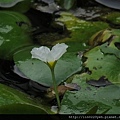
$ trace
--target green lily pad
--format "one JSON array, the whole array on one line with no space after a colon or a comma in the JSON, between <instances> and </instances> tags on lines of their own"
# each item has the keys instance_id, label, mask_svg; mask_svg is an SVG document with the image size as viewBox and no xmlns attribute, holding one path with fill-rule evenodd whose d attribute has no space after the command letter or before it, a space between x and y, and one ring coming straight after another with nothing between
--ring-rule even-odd
<instances>
[{"instance_id":1,"label":"green lily pad","mask_svg":"<svg viewBox=\"0 0 120 120\"><path fill-rule=\"evenodd\" d=\"M91 114L100 114L104 113L109 114L120 114L120 110L119 112L120 106L120 96L119 94L120 88L119 86L111 85L104 87L96 88L91 86L86 83L86 74L81 75L76 75L73 80L73 82L77 83L81 86L81 90L77 91L67 91L64 96L61 104L61 108L59 113L62 114L86 114L91 112ZM95 108L95 110L93 111L92 109ZM91 111L92 110L92 112Z\"/></svg>"},{"instance_id":2,"label":"green lily pad","mask_svg":"<svg viewBox=\"0 0 120 120\"><path fill-rule=\"evenodd\" d=\"M119 92L120 88L118 88L115 86L107 86L109 87L101 88L100 88L97 90L92 91L88 90L82 90L79 92L67 92L64 97L62 102L61 111L60 109L60 114L86 114L89 110L95 106L98 106L97 114L101 114L105 111L108 110L107 114L120 114L119 110L120 108L120 99ZM114 90L114 94L113 92Z\"/></svg>"},{"instance_id":3,"label":"green lily pad","mask_svg":"<svg viewBox=\"0 0 120 120\"><path fill-rule=\"evenodd\" d=\"M19 91L14 89L2 84L0 84L0 114L42 114L53 113L49 111L51 110L50 109L44 105L39 101L34 99L34 100L28 96L29 95L23 93Z\"/></svg>"},{"instance_id":4,"label":"green lily pad","mask_svg":"<svg viewBox=\"0 0 120 120\"><path fill-rule=\"evenodd\" d=\"M49 68L48 65L41 61L36 59L31 59L31 55L32 56L30 53L31 49L25 49L21 51L16 53L15 55L14 53L14 59L15 63L22 73L26 75L26 76L32 80L37 82L45 86L52 86L53 84L51 73ZM55 67L55 73L57 84L59 84L64 81L69 77L77 72L81 70L81 61L79 57L78 58L75 52L67 52L69 53L65 53L58 61Z\"/></svg>"},{"instance_id":5,"label":"green lily pad","mask_svg":"<svg viewBox=\"0 0 120 120\"><path fill-rule=\"evenodd\" d=\"M17 51L19 49L23 47L28 46L32 44L32 41L30 37L30 30L31 26L30 22L27 17L22 14L16 12L6 11L0 11L0 15L2 19L0 19L0 52L1 50L0 54L0 58L7 59L12 59L13 53Z\"/></svg>"},{"instance_id":6,"label":"green lily pad","mask_svg":"<svg viewBox=\"0 0 120 120\"><path fill-rule=\"evenodd\" d=\"M0 0L0 7L5 7L6 8L11 7L24 0Z\"/></svg>"},{"instance_id":7,"label":"green lily pad","mask_svg":"<svg viewBox=\"0 0 120 120\"><path fill-rule=\"evenodd\" d=\"M112 38L107 40L106 42L104 41L105 43L96 47L95 47L84 54L84 55L87 59L85 63L84 64L86 68L88 68L91 73L92 74L88 75L88 79L93 79L98 80L100 77L105 76L106 76L107 79L113 83L116 84L120 83L120 75L119 71L120 71L119 67L116 67L120 65L120 51L119 47L120 41L120 31L118 30L114 30L114 29L109 32L110 36L114 36ZM101 42L102 41L104 36L106 36L105 34L101 34L101 36L99 36L99 42ZM106 34L108 34L107 32Z\"/></svg>"},{"instance_id":8,"label":"green lily pad","mask_svg":"<svg viewBox=\"0 0 120 120\"><path fill-rule=\"evenodd\" d=\"M88 78L92 79L96 79L97 80L102 76L106 76L106 78L110 81L115 84L116 82L116 84L120 83L120 68L116 66L119 66L120 64L120 59L118 57L117 58L115 54L119 53L120 51L120 50L115 50L114 48L112 51L112 48L106 49L105 43L103 46L99 47L99 46L92 49L88 52L85 55L86 58L87 56L87 61L83 64L85 64L85 67L87 67L91 73ZM113 51L114 50L115 53L112 53ZM108 49L108 53L107 51ZM111 50L112 52L110 52Z\"/></svg>"}]
</instances>

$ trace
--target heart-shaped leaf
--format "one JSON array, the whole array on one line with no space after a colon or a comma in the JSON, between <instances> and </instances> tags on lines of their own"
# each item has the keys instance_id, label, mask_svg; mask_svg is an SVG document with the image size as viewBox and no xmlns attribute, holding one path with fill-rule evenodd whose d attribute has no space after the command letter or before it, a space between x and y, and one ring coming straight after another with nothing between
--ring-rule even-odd
<instances>
[{"instance_id":1,"label":"heart-shaped leaf","mask_svg":"<svg viewBox=\"0 0 120 120\"><path fill-rule=\"evenodd\" d=\"M32 80L37 82L43 85L48 86L52 86L53 84L53 83L50 70L48 66L49 65L47 65L43 62L39 60L35 59L32 59L31 57L32 55L30 53L31 49L25 49L21 51L16 53L14 56L14 59L15 63L22 73L26 75L26 76ZM76 53L72 52L67 52L69 53L65 53L58 61L55 67L55 73L57 84L59 84L75 73L81 70L81 62L80 58L76 56Z\"/></svg>"}]
</instances>

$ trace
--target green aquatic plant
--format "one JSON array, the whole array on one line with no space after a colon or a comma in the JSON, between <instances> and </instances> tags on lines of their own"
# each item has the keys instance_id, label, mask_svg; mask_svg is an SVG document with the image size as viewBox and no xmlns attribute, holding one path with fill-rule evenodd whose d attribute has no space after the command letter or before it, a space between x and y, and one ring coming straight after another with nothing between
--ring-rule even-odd
<instances>
[{"instance_id":1,"label":"green aquatic plant","mask_svg":"<svg viewBox=\"0 0 120 120\"><path fill-rule=\"evenodd\" d=\"M43 46L42 46L38 48L33 48L31 52L32 56L32 58L35 58L40 60L46 63L49 67L51 71L53 83L55 93L57 100L58 106L60 109L60 101L57 88L56 80L55 78L54 69L58 59L68 50L65 50L69 47L65 44L63 43L59 44L60 43L56 44L57 45L53 46L51 50L47 47Z\"/></svg>"}]
</instances>

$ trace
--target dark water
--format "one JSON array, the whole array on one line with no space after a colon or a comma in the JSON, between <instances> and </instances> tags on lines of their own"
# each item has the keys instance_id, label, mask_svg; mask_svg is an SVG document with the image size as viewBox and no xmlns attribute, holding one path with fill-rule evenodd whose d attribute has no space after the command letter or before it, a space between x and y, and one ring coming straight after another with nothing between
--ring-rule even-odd
<instances>
[{"instance_id":1,"label":"dark water","mask_svg":"<svg viewBox=\"0 0 120 120\"><path fill-rule=\"evenodd\" d=\"M36 97L42 97L42 95L46 92L47 88L47 87L41 85L29 79L23 75L15 65L13 61L4 60L0 60L1 65L0 66L0 82L4 84L17 89L30 95Z\"/></svg>"}]
</instances>

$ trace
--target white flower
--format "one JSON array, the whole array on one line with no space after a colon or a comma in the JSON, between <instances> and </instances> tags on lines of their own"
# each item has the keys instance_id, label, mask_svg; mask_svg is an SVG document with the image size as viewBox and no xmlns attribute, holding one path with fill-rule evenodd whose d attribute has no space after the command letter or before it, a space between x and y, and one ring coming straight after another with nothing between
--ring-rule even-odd
<instances>
[{"instance_id":1,"label":"white flower","mask_svg":"<svg viewBox=\"0 0 120 120\"><path fill-rule=\"evenodd\" d=\"M57 87L55 76L54 69L56 62L67 50L65 50L69 47L64 43L61 43L60 45L59 43L57 44L54 46L53 46L51 50L47 47L43 46L42 46L38 48L33 48L31 52L32 56L32 58L35 58L40 60L46 63L47 63L47 64L49 67L51 71L53 83L54 89L56 95L58 106L59 108L60 106L60 101L58 92Z\"/></svg>"},{"instance_id":2,"label":"white flower","mask_svg":"<svg viewBox=\"0 0 120 120\"><path fill-rule=\"evenodd\" d=\"M57 44L54 46L53 46L51 50L47 47L43 46L42 46L38 48L33 48L31 52L32 56L32 58L35 58L47 63L51 63L56 61L68 50L65 50L69 47L64 43L61 43L60 45L59 43Z\"/></svg>"}]
</instances>

